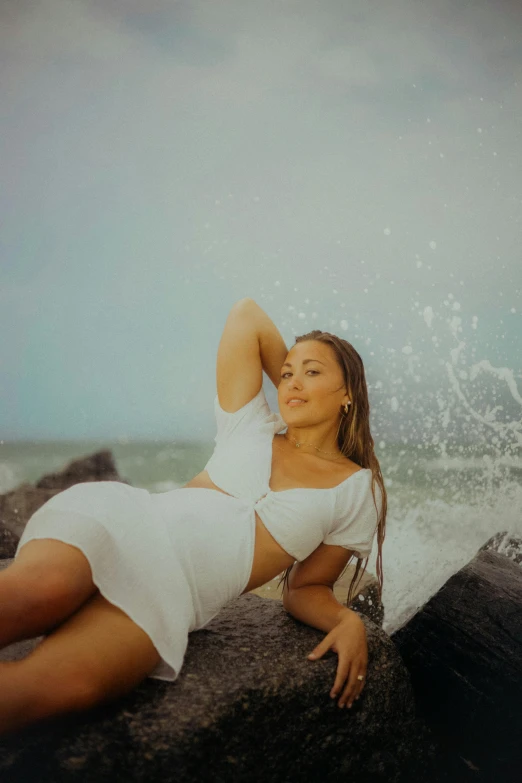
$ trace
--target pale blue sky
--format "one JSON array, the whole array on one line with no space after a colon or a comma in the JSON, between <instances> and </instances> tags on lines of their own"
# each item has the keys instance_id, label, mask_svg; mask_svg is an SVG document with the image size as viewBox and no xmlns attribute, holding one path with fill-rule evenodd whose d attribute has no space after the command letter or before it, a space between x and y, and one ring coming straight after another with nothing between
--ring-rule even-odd
<instances>
[{"instance_id":1,"label":"pale blue sky","mask_svg":"<svg viewBox=\"0 0 522 783\"><path fill-rule=\"evenodd\" d=\"M447 428L461 392L481 417L502 397L508 415L517 415L516 395L494 370L477 371L481 359L504 368L521 390L521 370L522 30L517 2L379 2L368 5L347 1L211 2L42 0L37 3L3 2L0 27L2 163L0 269L1 388L0 437L6 440L110 438L208 439L214 436L215 357L219 336L231 304L242 296L253 296L275 321L290 347L293 335L315 328L330 329L351 341L365 360L376 437L424 431L426 417L434 416L430 431Z\"/></svg>"}]
</instances>

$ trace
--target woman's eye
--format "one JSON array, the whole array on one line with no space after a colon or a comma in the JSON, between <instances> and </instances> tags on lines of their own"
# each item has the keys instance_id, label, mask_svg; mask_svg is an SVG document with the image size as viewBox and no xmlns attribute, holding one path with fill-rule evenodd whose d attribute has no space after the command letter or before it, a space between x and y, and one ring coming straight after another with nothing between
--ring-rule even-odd
<instances>
[{"instance_id":1,"label":"woman's eye","mask_svg":"<svg viewBox=\"0 0 522 783\"><path fill-rule=\"evenodd\" d=\"M286 377L287 376L292 374L289 372L288 372L281 375L281 379L285 379ZM319 371L311 370L310 370L306 372L310 372L315 374L319 374Z\"/></svg>"}]
</instances>

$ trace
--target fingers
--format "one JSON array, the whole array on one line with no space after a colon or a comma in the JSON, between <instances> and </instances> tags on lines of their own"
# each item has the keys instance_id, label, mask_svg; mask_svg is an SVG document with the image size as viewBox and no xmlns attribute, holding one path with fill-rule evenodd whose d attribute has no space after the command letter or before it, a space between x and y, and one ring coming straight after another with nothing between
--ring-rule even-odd
<instances>
[{"instance_id":1,"label":"fingers","mask_svg":"<svg viewBox=\"0 0 522 783\"><path fill-rule=\"evenodd\" d=\"M332 633L332 631L324 637L324 638L313 650L307 657L312 660L320 658L331 646L334 640Z\"/></svg>"},{"instance_id":2,"label":"fingers","mask_svg":"<svg viewBox=\"0 0 522 783\"><path fill-rule=\"evenodd\" d=\"M342 708L346 706L350 708L359 697L366 683L367 655L364 649L356 652L352 649L338 649L335 629L333 629L313 650L307 657L311 660L316 660L325 654L332 646L339 658L336 676L330 695L331 698L335 698L340 694L338 706ZM358 679L359 675L363 676L362 680Z\"/></svg>"},{"instance_id":3,"label":"fingers","mask_svg":"<svg viewBox=\"0 0 522 783\"><path fill-rule=\"evenodd\" d=\"M350 668L349 677L338 703L339 708L347 706L350 708L355 700L358 699L364 687L365 681L365 671L362 662L353 662ZM363 675L364 679L359 681L358 677L359 675Z\"/></svg>"},{"instance_id":4,"label":"fingers","mask_svg":"<svg viewBox=\"0 0 522 783\"><path fill-rule=\"evenodd\" d=\"M340 662L338 667L337 674L330 696L331 698L335 698L342 690L338 703L339 708L347 706L350 708L355 700L358 699L365 685L365 668L362 661L352 661L351 663L345 662ZM364 675L364 680L358 680L358 675Z\"/></svg>"},{"instance_id":5,"label":"fingers","mask_svg":"<svg viewBox=\"0 0 522 783\"><path fill-rule=\"evenodd\" d=\"M334 683L330 696L334 699L341 691L349 674L350 667L348 662L339 661L336 677Z\"/></svg>"}]
</instances>

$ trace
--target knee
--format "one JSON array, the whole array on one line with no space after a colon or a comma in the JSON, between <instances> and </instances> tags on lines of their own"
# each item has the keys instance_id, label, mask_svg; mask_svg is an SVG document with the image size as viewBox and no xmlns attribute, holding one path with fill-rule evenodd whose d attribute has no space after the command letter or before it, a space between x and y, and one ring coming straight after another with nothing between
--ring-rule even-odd
<instances>
[{"instance_id":1,"label":"knee","mask_svg":"<svg viewBox=\"0 0 522 783\"><path fill-rule=\"evenodd\" d=\"M53 687L54 693L52 697L56 711L65 712L77 712L89 710L99 705L113 701L127 694L133 687L128 683L123 684L116 679L109 684L104 676L100 678L99 674L84 667L79 668L72 661L71 664L61 671L59 678L57 677Z\"/></svg>"},{"instance_id":2,"label":"knee","mask_svg":"<svg viewBox=\"0 0 522 783\"><path fill-rule=\"evenodd\" d=\"M60 697L70 711L82 711L90 709L109 700L110 694L104 691L100 682L96 677L90 675L88 671L75 669L73 668L63 678L59 687Z\"/></svg>"},{"instance_id":3,"label":"knee","mask_svg":"<svg viewBox=\"0 0 522 783\"><path fill-rule=\"evenodd\" d=\"M85 585L79 586L65 574L50 569L38 572L36 568L32 574L15 572L11 573L10 592L13 606L18 606L23 617L34 622L41 620L45 629L46 619L60 621L74 611L93 594L98 591L94 584L87 589Z\"/></svg>"},{"instance_id":4,"label":"knee","mask_svg":"<svg viewBox=\"0 0 522 783\"><path fill-rule=\"evenodd\" d=\"M28 593L37 598L39 594L51 601L63 595L77 594L85 599L96 591L90 562L80 548L55 539L44 538L31 540L25 543L15 560L6 571L10 578L16 582L19 592Z\"/></svg>"},{"instance_id":5,"label":"knee","mask_svg":"<svg viewBox=\"0 0 522 783\"><path fill-rule=\"evenodd\" d=\"M51 609L66 612L73 611L97 591L96 587L91 581L77 579L68 572L50 570L42 577L38 578L33 582L31 592L32 602L36 610L42 611L47 607Z\"/></svg>"},{"instance_id":6,"label":"knee","mask_svg":"<svg viewBox=\"0 0 522 783\"><path fill-rule=\"evenodd\" d=\"M40 708L43 716L47 716L75 713L86 711L105 701L104 696L96 682L84 673L70 666L64 666L56 675L46 678L46 683L41 685L39 696Z\"/></svg>"}]
</instances>

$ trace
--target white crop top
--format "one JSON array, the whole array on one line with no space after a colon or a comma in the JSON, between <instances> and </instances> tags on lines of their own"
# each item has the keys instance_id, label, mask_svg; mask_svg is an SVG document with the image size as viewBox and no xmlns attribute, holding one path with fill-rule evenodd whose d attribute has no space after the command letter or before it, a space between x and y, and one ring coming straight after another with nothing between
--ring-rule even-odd
<instances>
[{"instance_id":1,"label":"white crop top","mask_svg":"<svg viewBox=\"0 0 522 783\"><path fill-rule=\"evenodd\" d=\"M287 427L281 415L271 412L262 387L257 395L240 409L232 413L223 410L216 395L214 405L217 424L216 447L205 468L213 482L228 494L251 503L270 533L285 551L297 560L302 561L322 543L341 546L355 551L358 557L365 558L370 554L378 520L371 490L372 469L361 469L335 487L326 489L302 488L274 491L270 487L273 437ZM376 500L380 513L382 501L380 486L375 483Z\"/></svg>"}]
</instances>

